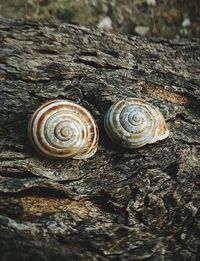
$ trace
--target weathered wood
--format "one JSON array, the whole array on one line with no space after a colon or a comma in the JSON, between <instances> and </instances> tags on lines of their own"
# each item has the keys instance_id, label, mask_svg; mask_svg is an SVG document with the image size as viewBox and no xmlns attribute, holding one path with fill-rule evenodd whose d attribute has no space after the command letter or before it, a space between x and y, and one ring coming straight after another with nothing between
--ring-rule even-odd
<instances>
[{"instance_id":1,"label":"weathered wood","mask_svg":"<svg viewBox=\"0 0 200 261\"><path fill-rule=\"evenodd\" d=\"M199 238L200 234L199 210L200 190L199 182L200 164L200 47L198 40L190 42L181 41L147 40L120 35L109 34L96 30L66 24L56 25L45 23L22 21L10 21L0 19L0 146L0 211L0 246L1 260L158 260L199 260L200 250ZM28 141L26 129L28 120L32 112L43 102L57 98L63 98L76 101L91 111L98 123L100 130L100 142L97 154L93 158L86 160L72 160L56 161L43 158L32 149ZM141 97L159 107L166 119L170 132L170 137L166 140L131 151L119 148L111 143L103 130L103 120L105 112L113 102L126 96Z\"/></svg>"}]
</instances>

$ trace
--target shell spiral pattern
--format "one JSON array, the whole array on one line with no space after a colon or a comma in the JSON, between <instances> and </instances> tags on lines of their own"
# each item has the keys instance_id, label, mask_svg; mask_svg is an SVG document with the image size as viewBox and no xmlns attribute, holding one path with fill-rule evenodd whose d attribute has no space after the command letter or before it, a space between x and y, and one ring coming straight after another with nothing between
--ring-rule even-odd
<instances>
[{"instance_id":1,"label":"shell spiral pattern","mask_svg":"<svg viewBox=\"0 0 200 261\"><path fill-rule=\"evenodd\" d=\"M165 121L160 111L155 107L149 103L144 100L136 98L126 98L128 99L118 101L111 106L108 110L105 116L104 123L105 129L108 135L113 142L123 147L128 148L138 148L151 143L167 138L169 134Z\"/></svg>"},{"instance_id":2,"label":"shell spiral pattern","mask_svg":"<svg viewBox=\"0 0 200 261\"><path fill-rule=\"evenodd\" d=\"M79 105L73 102L66 100L54 100L44 104L38 108L32 116L29 121L28 128L28 135L34 147L39 153L51 158L67 158L69 157L77 159L83 159L88 158L94 155L97 149L99 135L97 126L92 116L86 109Z\"/></svg>"}]
</instances>

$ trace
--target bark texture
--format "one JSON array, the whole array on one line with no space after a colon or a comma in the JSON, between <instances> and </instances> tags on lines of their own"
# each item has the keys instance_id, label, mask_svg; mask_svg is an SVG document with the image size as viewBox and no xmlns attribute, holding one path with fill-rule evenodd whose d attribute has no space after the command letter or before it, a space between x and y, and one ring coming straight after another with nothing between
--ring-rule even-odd
<instances>
[{"instance_id":1,"label":"bark texture","mask_svg":"<svg viewBox=\"0 0 200 261\"><path fill-rule=\"evenodd\" d=\"M46 23L23 21L7 21L1 17L0 24L0 178L0 252L2 261L13 260L133 260L200 260L200 211L199 207L200 191L200 47L198 40L190 42L181 41L147 40L120 35L108 34L100 31L67 24L58 25ZM62 161L46 159L36 153L31 147L27 138L27 125L29 117L37 107L48 100L56 98L70 99L77 102L91 111L98 123L100 131L100 142L96 156L87 160L74 160L70 159ZM132 151L116 147L107 137L103 128L103 120L105 112L114 101L127 96L143 98L160 108L166 119L170 132L168 139Z\"/></svg>"}]
</instances>

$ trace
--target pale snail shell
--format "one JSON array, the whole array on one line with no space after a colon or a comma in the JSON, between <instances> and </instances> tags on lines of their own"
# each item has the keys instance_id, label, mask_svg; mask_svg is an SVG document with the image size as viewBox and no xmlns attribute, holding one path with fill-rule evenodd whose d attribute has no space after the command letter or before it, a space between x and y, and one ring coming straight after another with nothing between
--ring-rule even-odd
<instances>
[{"instance_id":1,"label":"pale snail shell","mask_svg":"<svg viewBox=\"0 0 200 261\"><path fill-rule=\"evenodd\" d=\"M65 100L54 100L44 104L38 108L32 116L29 121L28 128L28 135L34 148L41 154L47 157L54 158L66 158L70 157L76 159L83 159L88 158L94 155L97 149L98 142L99 136L98 128L91 114L83 107L71 101Z\"/></svg>"},{"instance_id":2,"label":"pale snail shell","mask_svg":"<svg viewBox=\"0 0 200 261\"><path fill-rule=\"evenodd\" d=\"M153 143L159 140L162 140L168 137L169 133L164 118L159 110L155 107L149 103L144 100L137 98L126 98L115 103L110 107L106 113L104 120L104 124L105 128L107 134L113 142L123 147L128 148L138 148L144 146L144 145Z\"/></svg>"}]
</instances>

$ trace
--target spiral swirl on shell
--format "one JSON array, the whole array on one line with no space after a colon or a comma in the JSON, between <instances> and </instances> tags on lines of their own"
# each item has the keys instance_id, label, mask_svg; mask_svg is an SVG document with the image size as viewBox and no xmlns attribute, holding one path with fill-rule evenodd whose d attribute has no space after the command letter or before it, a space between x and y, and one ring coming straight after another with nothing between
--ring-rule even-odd
<instances>
[{"instance_id":1,"label":"spiral swirl on shell","mask_svg":"<svg viewBox=\"0 0 200 261\"><path fill-rule=\"evenodd\" d=\"M169 134L164 118L159 110L155 107L149 103L144 100L136 98L126 98L128 99L121 100L113 104L108 110L105 116L104 123L105 129L108 135L113 142L123 147L128 148L138 148L151 143L167 138Z\"/></svg>"},{"instance_id":2,"label":"spiral swirl on shell","mask_svg":"<svg viewBox=\"0 0 200 261\"><path fill-rule=\"evenodd\" d=\"M54 100L44 104L38 108L32 116L29 121L28 130L28 135L32 144L37 151L41 154L47 157L54 158L67 158L69 157L77 159L83 159L88 158L94 155L97 149L99 135L98 132L98 128L91 114L83 107L71 101L65 100Z\"/></svg>"}]
</instances>

